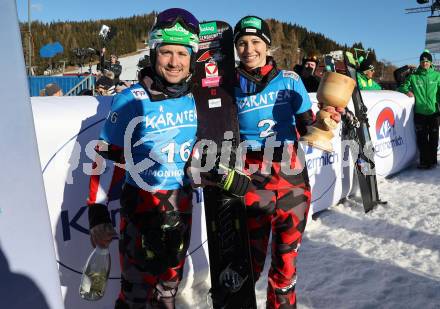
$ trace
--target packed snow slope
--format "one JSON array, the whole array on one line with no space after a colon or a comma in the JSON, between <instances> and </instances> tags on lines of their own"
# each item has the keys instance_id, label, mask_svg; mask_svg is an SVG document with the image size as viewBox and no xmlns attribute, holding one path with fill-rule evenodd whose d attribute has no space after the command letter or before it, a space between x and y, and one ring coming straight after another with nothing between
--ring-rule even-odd
<instances>
[{"instance_id":1,"label":"packed snow slope","mask_svg":"<svg viewBox=\"0 0 440 309\"><path fill-rule=\"evenodd\" d=\"M333 207L308 224L298 263L298 293L300 308L422 308L440 308L440 209L439 205L440 193L438 182L440 178L440 166L433 170L423 171L413 168L403 172L392 179L379 179L379 189L382 197L389 204L377 207L371 212L365 215L360 202L350 201Z\"/></svg>"}]
</instances>

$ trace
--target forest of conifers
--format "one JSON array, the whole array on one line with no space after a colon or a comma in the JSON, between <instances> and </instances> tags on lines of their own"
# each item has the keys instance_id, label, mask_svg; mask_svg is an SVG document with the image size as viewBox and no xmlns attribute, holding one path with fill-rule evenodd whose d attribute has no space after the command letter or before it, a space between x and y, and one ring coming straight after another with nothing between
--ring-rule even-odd
<instances>
[{"instance_id":1,"label":"forest of conifers","mask_svg":"<svg viewBox=\"0 0 440 309\"><path fill-rule=\"evenodd\" d=\"M106 45L107 52L122 55L135 52L140 48L145 48L145 43L148 37L148 33L154 21L156 12L148 14L109 20L79 21L61 21L46 23L35 21L31 23L32 43L33 41L32 65L37 67L36 72L40 74L51 64L56 65L65 60L66 65L76 65L83 60L88 63L89 59L79 59L72 50L76 48L92 48L98 50L105 44L98 34L103 24L117 30L115 36ZM304 27L298 25L278 21L273 19L266 20L270 26L273 42L272 47L273 55L279 67L286 69L292 69L296 63L300 63L303 56L312 53L323 55L335 50L351 50L355 48L365 50L361 42L356 43L351 46L338 43L322 34L309 31ZM388 63L377 62L374 50L370 48L369 57L373 57L373 61L376 62L376 76L380 76L384 80L392 80L392 72L395 68ZM40 47L58 41L64 48L64 52L52 58L41 58L39 54ZM20 23L25 58L28 62L28 23Z\"/></svg>"}]
</instances>

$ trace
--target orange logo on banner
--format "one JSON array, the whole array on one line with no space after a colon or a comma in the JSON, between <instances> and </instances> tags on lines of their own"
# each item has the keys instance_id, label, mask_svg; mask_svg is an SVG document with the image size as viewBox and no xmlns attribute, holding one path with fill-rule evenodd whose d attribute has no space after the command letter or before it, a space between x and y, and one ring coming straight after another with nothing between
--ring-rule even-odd
<instances>
[{"instance_id":1,"label":"orange logo on banner","mask_svg":"<svg viewBox=\"0 0 440 309\"><path fill-rule=\"evenodd\" d=\"M205 66L206 77L217 77L218 75L218 68L216 64L217 63L206 63Z\"/></svg>"}]
</instances>

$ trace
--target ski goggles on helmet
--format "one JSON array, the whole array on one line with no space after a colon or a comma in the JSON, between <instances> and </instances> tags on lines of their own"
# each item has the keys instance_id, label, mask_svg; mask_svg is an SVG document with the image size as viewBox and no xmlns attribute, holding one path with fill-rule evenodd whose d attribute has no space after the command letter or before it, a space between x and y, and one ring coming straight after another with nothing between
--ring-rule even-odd
<instances>
[{"instance_id":1,"label":"ski goggles on helmet","mask_svg":"<svg viewBox=\"0 0 440 309\"><path fill-rule=\"evenodd\" d=\"M318 64L319 63L319 59L318 56L314 55L311 55L303 58L303 62L307 62L309 61L314 62Z\"/></svg>"},{"instance_id":2,"label":"ski goggles on helmet","mask_svg":"<svg viewBox=\"0 0 440 309\"><path fill-rule=\"evenodd\" d=\"M198 35L200 31L199 27L199 23L195 16L189 12L183 9L177 8L172 8L164 11L158 14L156 18L156 22L154 28L158 28L162 29L167 28L172 28L177 22L186 29L193 33Z\"/></svg>"},{"instance_id":3,"label":"ski goggles on helmet","mask_svg":"<svg viewBox=\"0 0 440 309\"><path fill-rule=\"evenodd\" d=\"M151 31L149 35L149 39L148 44L151 49L156 49L157 45L168 44L183 45L191 47L192 51L197 54L198 49L199 39L197 34L192 33L184 28L180 23L176 23L173 27L169 28L161 29L157 28Z\"/></svg>"},{"instance_id":4,"label":"ski goggles on helmet","mask_svg":"<svg viewBox=\"0 0 440 309\"><path fill-rule=\"evenodd\" d=\"M149 48L154 49L161 44L173 44L190 46L195 54L198 50L199 37L198 39L199 27L198 20L190 13L185 10L176 8L174 9L170 9L162 12L157 16L155 25L149 35Z\"/></svg>"}]
</instances>

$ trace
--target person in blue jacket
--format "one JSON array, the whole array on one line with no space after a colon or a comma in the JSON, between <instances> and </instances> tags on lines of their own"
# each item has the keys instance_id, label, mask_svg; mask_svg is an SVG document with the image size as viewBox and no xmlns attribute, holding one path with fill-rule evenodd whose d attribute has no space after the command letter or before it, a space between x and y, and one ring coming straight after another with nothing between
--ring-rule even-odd
<instances>
[{"instance_id":1,"label":"person in blue jacket","mask_svg":"<svg viewBox=\"0 0 440 309\"><path fill-rule=\"evenodd\" d=\"M300 77L293 71L279 70L273 58L267 55L272 42L269 28L266 22L257 16L246 16L237 23L234 29L234 43L240 62L237 71L237 84L235 91L239 120L241 141L246 141L247 149L245 160L245 171L257 166L259 170L251 175L254 188L245 195L254 277L257 281L264 266L270 234L272 232L271 266L269 272L267 295L267 308L296 308L296 259L305 227L311 199L310 186L306 166L302 165L297 155L298 137L308 132L306 127L314 123L314 115L311 109L311 101ZM325 111L331 112L333 120L340 122L340 111L328 106ZM274 151L270 159L264 152L270 148Z\"/></svg>"},{"instance_id":2,"label":"person in blue jacket","mask_svg":"<svg viewBox=\"0 0 440 309\"><path fill-rule=\"evenodd\" d=\"M192 189L184 168L196 140L197 118L195 103L190 86L198 44L199 24L196 18L186 10L174 8L160 12L149 36L151 66L145 69L139 83L123 91L114 98L111 110L104 124L96 150L101 157L118 163L111 183L124 182L121 199L119 248L121 272L121 288L115 307L119 309L132 308L174 308L175 298L182 277L186 254L189 244L191 227ZM99 175L92 175L88 199L90 232L93 245L108 247L115 234L107 207L109 193L104 190L107 186Z\"/></svg>"}]
</instances>

